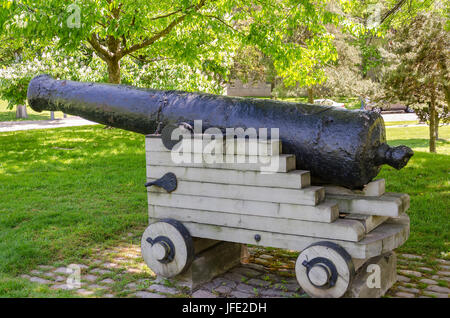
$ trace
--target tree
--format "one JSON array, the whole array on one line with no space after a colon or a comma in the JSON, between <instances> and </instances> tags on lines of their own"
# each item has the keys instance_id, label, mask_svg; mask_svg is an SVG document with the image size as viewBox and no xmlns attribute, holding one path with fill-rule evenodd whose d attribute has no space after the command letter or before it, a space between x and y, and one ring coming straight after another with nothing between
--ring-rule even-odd
<instances>
[{"instance_id":1,"label":"tree","mask_svg":"<svg viewBox=\"0 0 450 318\"><path fill-rule=\"evenodd\" d=\"M332 45L323 25L331 23L339 24L339 16L329 10L326 0L306 0L301 2L290 0L259 0L255 2L247 0L196 0L160 1L138 0L79 0L69 4L63 0L25 0L21 1L1 0L0 20L1 32L10 36L19 36L30 42L37 38L56 42L59 50L66 52L78 51L83 45L89 46L106 64L110 83L121 83L121 64L128 56L138 60L145 60L150 64L163 59L211 74L227 75L227 60L239 44L254 45L264 54L272 59L277 73L286 78L289 83L306 80L310 74L315 72L315 66L319 60L323 61L332 58ZM304 44L287 41L298 24L309 31L311 36Z\"/></svg>"},{"instance_id":2,"label":"tree","mask_svg":"<svg viewBox=\"0 0 450 318\"><path fill-rule=\"evenodd\" d=\"M415 17L412 22L396 32L391 41L391 48L393 67L387 72L385 84L388 97L392 100L396 99L414 107L420 116L429 123L430 136L429 147L430 152L436 152L436 140L438 136L439 121L448 121L449 117L450 89L450 76L448 71L450 62L450 36L447 17L449 5L445 8L440 2L436 2L432 10L422 12Z\"/></svg>"},{"instance_id":3,"label":"tree","mask_svg":"<svg viewBox=\"0 0 450 318\"><path fill-rule=\"evenodd\" d=\"M371 96L382 87L375 76L367 76L361 66L363 64L364 58L359 45L359 38L347 32L341 32L337 29L333 29L334 40L333 43L336 48L338 57L336 61L325 66L324 70L327 80L317 88L317 93L324 96L356 96L367 97ZM370 69L370 73L377 74L374 69Z\"/></svg>"},{"instance_id":4,"label":"tree","mask_svg":"<svg viewBox=\"0 0 450 318\"><path fill-rule=\"evenodd\" d=\"M373 100L383 94L383 76L382 67L385 61L381 53L389 40L386 36L386 33L398 27L402 27L412 19L419 11L427 8L433 0L369 0L365 1L348 2L344 9L354 23L343 29L332 26L326 27L334 37L333 43L337 51L337 60L324 66L326 81L317 88L317 92L323 95L354 95L364 97L369 97Z\"/></svg>"}]
</instances>

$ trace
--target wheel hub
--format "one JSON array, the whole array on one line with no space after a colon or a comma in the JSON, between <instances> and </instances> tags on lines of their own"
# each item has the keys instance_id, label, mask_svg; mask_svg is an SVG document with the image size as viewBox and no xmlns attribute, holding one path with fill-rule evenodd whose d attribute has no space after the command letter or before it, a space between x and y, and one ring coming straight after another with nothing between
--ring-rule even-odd
<instances>
[{"instance_id":1,"label":"wheel hub","mask_svg":"<svg viewBox=\"0 0 450 318\"><path fill-rule=\"evenodd\" d=\"M318 264L314 266L309 270L308 277L309 279L312 284L318 287L323 287L327 285L329 283L330 279L330 272L329 268L325 265L321 264Z\"/></svg>"},{"instance_id":2,"label":"wheel hub","mask_svg":"<svg viewBox=\"0 0 450 318\"><path fill-rule=\"evenodd\" d=\"M152 255L159 261L166 259L169 253L170 247L165 243L163 241L152 246Z\"/></svg>"},{"instance_id":3,"label":"wheel hub","mask_svg":"<svg viewBox=\"0 0 450 318\"><path fill-rule=\"evenodd\" d=\"M151 254L154 258L156 260L163 264L170 263L174 258L175 252L175 248L172 241L168 238L164 236L159 236L153 240L149 236L146 240L151 246Z\"/></svg>"},{"instance_id":4,"label":"wheel hub","mask_svg":"<svg viewBox=\"0 0 450 318\"><path fill-rule=\"evenodd\" d=\"M304 260L302 264L306 269L306 274L310 283L314 286L318 288L329 288L334 286L338 277L337 270L335 264L328 259L321 257L316 257L310 261Z\"/></svg>"}]
</instances>

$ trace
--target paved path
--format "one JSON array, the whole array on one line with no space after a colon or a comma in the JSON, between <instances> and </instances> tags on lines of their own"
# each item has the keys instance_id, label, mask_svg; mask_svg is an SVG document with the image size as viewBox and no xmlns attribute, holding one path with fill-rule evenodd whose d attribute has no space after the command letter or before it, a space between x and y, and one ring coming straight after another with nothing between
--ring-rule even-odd
<instances>
[{"instance_id":1,"label":"paved path","mask_svg":"<svg viewBox=\"0 0 450 318\"><path fill-rule=\"evenodd\" d=\"M98 123L90 121L84 119L79 117L71 117L69 118L50 120L26 121L14 121L0 122L0 132L19 131L25 130L40 129L56 128L61 127L82 126L87 125L94 125ZM406 121L412 121L417 120L417 116L413 113L398 113L393 114L382 114L385 122Z\"/></svg>"},{"instance_id":2,"label":"paved path","mask_svg":"<svg viewBox=\"0 0 450 318\"><path fill-rule=\"evenodd\" d=\"M20 277L37 283L45 284L56 290L61 289L67 290L72 289L74 294L86 297L109 297L155 298L178 297L209 298L224 297L228 298L279 297L287 298L308 297L301 289L296 280L294 267L296 259L295 253L280 249L267 249L259 247L249 248L250 256L250 263L237 266L228 272L201 286L192 292L175 281L156 278L142 260L140 249L140 229L135 232L126 234L115 248L107 249L97 249L90 259L85 259L82 264L77 264L81 270L81 286L73 288L66 284L67 278L72 272L71 266L41 265ZM450 278L450 261L442 259L429 259L423 256L407 254L398 254L398 282L387 292L387 297L404 298L449 298L450 292L449 286Z\"/></svg>"},{"instance_id":3,"label":"paved path","mask_svg":"<svg viewBox=\"0 0 450 318\"><path fill-rule=\"evenodd\" d=\"M0 122L0 132L19 131L23 130L42 129L52 128L67 127L76 126L93 125L98 124L78 117L70 117L70 118L51 120L24 121L16 121Z\"/></svg>"}]
</instances>

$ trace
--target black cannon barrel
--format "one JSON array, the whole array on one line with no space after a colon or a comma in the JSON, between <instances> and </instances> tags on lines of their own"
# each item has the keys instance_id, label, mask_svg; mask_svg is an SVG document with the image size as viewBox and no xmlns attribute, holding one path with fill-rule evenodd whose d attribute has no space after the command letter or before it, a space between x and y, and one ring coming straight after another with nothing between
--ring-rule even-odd
<instances>
[{"instance_id":1,"label":"black cannon barrel","mask_svg":"<svg viewBox=\"0 0 450 318\"><path fill-rule=\"evenodd\" d=\"M202 120L203 128L216 127L224 131L227 128L268 128L278 128L284 152L296 155L297 169L310 170L314 184L330 183L351 188L359 188L371 181L379 172L384 163L399 169L405 166L414 152L406 146L391 147L386 144L385 128L382 117L378 113L363 111L353 111L332 107L258 99L254 99L220 96L210 94L144 89L121 85L86 83L62 80L55 80L46 75L36 76L30 83L28 90L28 99L30 107L37 111L47 110L61 111L107 125L144 134L154 133L160 123L164 126L183 122L191 123L195 120Z\"/></svg>"}]
</instances>

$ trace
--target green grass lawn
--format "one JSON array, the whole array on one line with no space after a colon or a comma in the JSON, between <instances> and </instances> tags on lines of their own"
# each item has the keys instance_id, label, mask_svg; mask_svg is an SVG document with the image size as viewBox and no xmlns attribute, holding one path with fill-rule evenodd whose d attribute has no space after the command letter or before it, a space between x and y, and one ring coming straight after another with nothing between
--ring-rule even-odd
<instances>
[{"instance_id":1,"label":"green grass lawn","mask_svg":"<svg viewBox=\"0 0 450 318\"><path fill-rule=\"evenodd\" d=\"M132 229L145 226L147 222L147 204L145 180L144 136L117 129L105 129L101 126L77 127L0 133L0 296L63 296L68 294L27 282L17 276L41 264L78 262L91 256L95 248L115 245L117 240ZM450 127L441 128L440 137L446 139L438 142L438 154L427 153L427 127L387 128L388 139L392 145L406 144L414 148L416 153L406 168L397 171L389 167L384 167L379 177L386 178L387 191L406 192L411 195L411 235L409 241L400 250L408 252L439 256L441 252L448 252L449 215Z\"/></svg>"},{"instance_id":2,"label":"green grass lawn","mask_svg":"<svg viewBox=\"0 0 450 318\"><path fill-rule=\"evenodd\" d=\"M450 126L440 127L440 135L442 139L437 142L437 154L428 153L428 127L387 128L387 136L390 145L395 146L405 144L414 149L415 153L406 167L399 171L385 165L379 176L386 179L387 192L407 192L411 198L411 206L408 211L411 221L411 234L409 239L401 249L402 251L442 257L441 253L449 253L450 212Z\"/></svg>"},{"instance_id":3,"label":"green grass lawn","mask_svg":"<svg viewBox=\"0 0 450 318\"><path fill-rule=\"evenodd\" d=\"M414 121L399 121L385 122L385 126L387 127L389 126L406 125L415 125L420 124L418 120Z\"/></svg>"},{"instance_id":4,"label":"green grass lawn","mask_svg":"<svg viewBox=\"0 0 450 318\"><path fill-rule=\"evenodd\" d=\"M0 274L0 297L18 292L15 288L24 282L13 277L38 265L56 261L62 261L67 264L90 256L92 246L110 245L122 233L126 233L131 228L145 225L147 221L145 178L144 136L116 129L105 129L93 127L39 130L5 133L0 133ZM45 292L56 293L47 289Z\"/></svg>"},{"instance_id":5,"label":"green grass lawn","mask_svg":"<svg viewBox=\"0 0 450 318\"><path fill-rule=\"evenodd\" d=\"M50 112L48 111L44 111L40 113L33 110L29 107L27 107L27 110L28 118L24 119L17 119L16 116L16 110L15 108L11 110L7 108L7 102L2 100L0 100L0 122L5 121L12 121L35 120L49 120L50 118ZM61 118L63 118L63 113L61 112L55 112L54 114L56 119ZM68 117L70 116L69 114Z\"/></svg>"}]
</instances>

